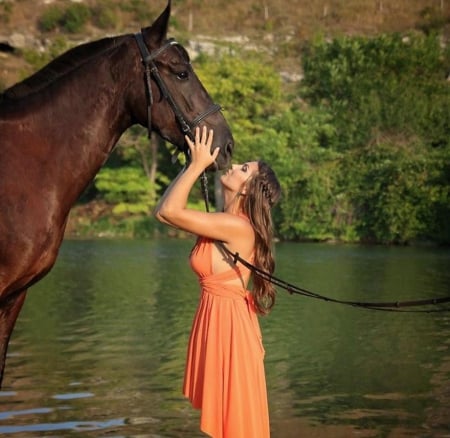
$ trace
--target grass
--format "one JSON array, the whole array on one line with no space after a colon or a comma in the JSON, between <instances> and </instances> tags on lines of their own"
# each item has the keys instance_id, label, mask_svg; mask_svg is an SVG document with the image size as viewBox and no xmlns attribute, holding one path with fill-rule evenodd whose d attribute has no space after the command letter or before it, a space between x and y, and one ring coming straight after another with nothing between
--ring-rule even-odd
<instances>
[{"instance_id":1,"label":"grass","mask_svg":"<svg viewBox=\"0 0 450 438\"><path fill-rule=\"evenodd\" d=\"M246 36L251 43L266 44L276 48L278 66L283 67L298 57L299 49L303 42L319 36L330 38L342 35L374 35L382 33L403 32L414 29L428 30L434 27L442 28L445 39L450 36L450 0L207 0L172 0L172 13L169 34L183 40L201 35L218 38L233 36ZM91 9L91 19L74 35L64 35L65 27L56 28L49 32L43 32L39 25L41 17L51 8L69 8L71 3L66 0L56 0L47 6L43 4L36 14L36 0L3 0L0 4L1 35L7 36L19 32L35 35L37 39L51 41L63 35L75 41L100 38L105 35L132 32L151 23L166 6L166 0L85 0L83 4ZM20 64L20 57L8 56L2 73L0 69L0 83L3 88L10 85L24 76L23 65L19 66L17 73L11 70L11 62ZM26 73L34 71L33 65Z\"/></svg>"},{"instance_id":2,"label":"grass","mask_svg":"<svg viewBox=\"0 0 450 438\"><path fill-rule=\"evenodd\" d=\"M450 11L450 0L219 0L172 0L172 18L171 25L179 31L191 34L204 34L216 36L235 35L261 35L269 32L294 35L304 38L311 38L318 32L332 35L339 34L361 34L403 31L423 25L424 21L445 17L448 23ZM134 28L138 25L145 26L161 12L167 3L163 0L85 0L85 4L98 14L107 10L110 18L113 11L117 17L116 21L125 29ZM35 0L3 1L4 28L18 31L26 23L36 30L39 17L35 12ZM43 6L38 13L42 14L47 8L67 7L68 1L56 0L49 6Z\"/></svg>"}]
</instances>

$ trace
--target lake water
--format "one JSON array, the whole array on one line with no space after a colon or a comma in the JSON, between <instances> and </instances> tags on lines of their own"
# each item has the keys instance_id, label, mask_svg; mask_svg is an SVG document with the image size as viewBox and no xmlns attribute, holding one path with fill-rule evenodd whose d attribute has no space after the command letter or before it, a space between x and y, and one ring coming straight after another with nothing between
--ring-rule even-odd
<instances>
[{"instance_id":1,"label":"lake water","mask_svg":"<svg viewBox=\"0 0 450 438\"><path fill-rule=\"evenodd\" d=\"M60 436L65 437L199 437L198 412L193 410L180 394L187 340L198 297L198 285L188 266L187 257L193 240L160 240L147 241L64 241L55 269L31 289L11 340L0 402L0 434L6 437ZM420 437L450 437L450 313L386 313L343 306L294 295L279 289L277 303L271 315L261 319L266 356L266 367L272 434L273 438ZM386 247L280 243L276 247L277 276L297 285L335 298L368 301L387 301L445 296L450 294L450 250L439 248Z\"/></svg>"}]
</instances>

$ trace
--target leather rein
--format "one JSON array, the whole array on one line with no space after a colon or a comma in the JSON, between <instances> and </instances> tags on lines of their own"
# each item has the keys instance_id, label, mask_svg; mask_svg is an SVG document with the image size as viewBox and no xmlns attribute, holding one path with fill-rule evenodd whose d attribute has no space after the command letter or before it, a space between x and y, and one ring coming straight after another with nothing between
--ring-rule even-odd
<instances>
[{"instance_id":1,"label":"leather rein","mask_svg":"<svg viewBox=\"0 0 450 438\"><path fill-rule=\"evenodd\" d=\"M253 273L261 277L265 280L280 288L284 289L291 294L298 294L306 297L313 298L332 303L345 305L355 307L388 312L427 313L450 312L450 307L417 309L410 309L414 307L434 306L450 302L450 296L438 298L415 300L384 302L366 302L346 300L342 300L322 295L292 284L274 276L258 268L241 257L238 252L234 253L226 247L223 242L215 241L232 260L235 265L238 261ZM209 204L206 174L204 172L201 179L202 193L204 198L206 211L209 212Z\"/></svg>"},{"instance_id":2,"label":"leather rein","mask_svg":"<svg viewBox=\"0 0 450 438\"><path fill-rule=\"evenodd\" d=\"M426 309L411 309L411 307L420 307L450 303L450 296L440 298L387 302L365 302L336 299L313 292L280 279L258 268L241 257L238 252L234 253L227 248L223 242L216 242L232 259L234 264L240 263L257 275L292 294L296 294L328 302L362 308L381 311L396 312L432 313L437 312L449 312L450 308ZM180 108L175 101L162 78L154 61L161 53L173 45L179 45L174 39L170 39L161 47L150 52L145 44L142 32L134 34L140 52L145 71L145 79L147 99L147 121L148 137L151 137L152 124L151 113L153 102L153 97L151 85L151 78L155 81L164 97L168 102L172 109L183 133L193 139L193 130L203 119L216 112L221 110L221 105L213 104L188 124ZM203 172L201 179L202 192L206 209L209 213L208 185L207 174ZM183 153L188 154L187 149Z\"/></svg>"}]
</instances>

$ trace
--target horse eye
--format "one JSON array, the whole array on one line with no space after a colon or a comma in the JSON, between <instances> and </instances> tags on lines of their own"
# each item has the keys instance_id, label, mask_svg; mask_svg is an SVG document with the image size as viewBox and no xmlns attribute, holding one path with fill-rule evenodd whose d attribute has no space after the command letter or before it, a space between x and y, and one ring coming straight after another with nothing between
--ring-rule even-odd
<instances>
[{"instance_id":1,"label":"horse eye","mask_svg":"<svg viewBox=\"0 0 450 438\"><path fill-rule=\"evenodd\" d=\"M189 76L187 71L184 71L177 73L177 78L181 80L185 80L188 79Z\"/></svg>"}]
</instances>

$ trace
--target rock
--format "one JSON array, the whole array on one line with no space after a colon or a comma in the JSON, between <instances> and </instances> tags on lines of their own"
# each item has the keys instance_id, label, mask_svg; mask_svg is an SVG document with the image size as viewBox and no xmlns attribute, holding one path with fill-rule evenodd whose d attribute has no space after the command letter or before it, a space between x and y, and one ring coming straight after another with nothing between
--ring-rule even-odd
<instances>
[{"instance_id":1,"label":"rock","mask_svg":"<svg viewBox=\"0 0 450 438\"><path fill-rule=\"evenodd\" d=\"M23 34L19 33L14 33L10 35L8 43L12 46L12 47L21 49L26 47L27 45L27 40L25 36Z\"/></svg>"}]
</instances>

